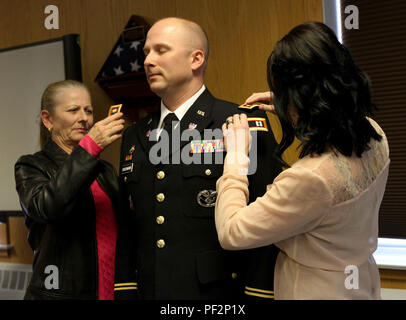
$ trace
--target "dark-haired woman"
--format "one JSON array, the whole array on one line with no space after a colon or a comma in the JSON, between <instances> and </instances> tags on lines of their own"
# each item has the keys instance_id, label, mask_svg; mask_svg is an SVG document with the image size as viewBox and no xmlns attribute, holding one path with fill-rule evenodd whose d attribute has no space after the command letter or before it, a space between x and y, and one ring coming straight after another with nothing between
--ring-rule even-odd
<instances>
[{"instance_id":1,"label":"dark-haired woman","mask_svg":"<svg viewBox=\"0 0 406 320\"><path fill-rule=\"evenodd\" d=\"M378 269L372 255L377 246L379 209L385 189L389 167L389 148L384 132L370 117L374 107L371 102L369 81L365 74L355 65L349 52L337 39L333 31L322 23L310 22L297 26L278 42L268 60L268 81L271 92L252 95L247 102L262 101L269 105L260 107L277 113L282 126L283 136L277 152L278 159L287 167L280 157L296 136L303 143L299 160L279 175L267 189L266 193L248 206L248 180L245 174L249 162L240 160L247 156L249 147L249 131L245 115L235 115L223 125L227 150L223 176L217 181L216 225L220 242L224 248L232 250L254 248L275 243L281 250L277 259L274 279L276 299L380 299L380 281ZM241 130L245 135L237 134ZM246 139L236 139L242 136Z\"/></svg>"}]
</instances>

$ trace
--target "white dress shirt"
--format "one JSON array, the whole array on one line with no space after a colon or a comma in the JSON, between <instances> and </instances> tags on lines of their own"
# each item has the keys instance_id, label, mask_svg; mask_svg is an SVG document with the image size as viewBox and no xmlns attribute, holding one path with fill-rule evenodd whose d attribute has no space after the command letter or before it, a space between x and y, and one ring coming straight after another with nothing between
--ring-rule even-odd
<instances>
[{"instance_id":1,"label":"white dress shirt","mask_svg":"<svg viewBox=\"0 0 406 320\"><path fill-rule=\"evenodd\" d=\"M174 112L177 117L180 121L189 109L203 92L206 88L205 85L201 85L203 86L190 98L177 108ZM160 109L161 111L160 120L158 124L157 137L158 139L163 129L163 121L166 116L171 112L164 104L162 100L161 99L161 104Z\"/></svg>"}]
</instances>

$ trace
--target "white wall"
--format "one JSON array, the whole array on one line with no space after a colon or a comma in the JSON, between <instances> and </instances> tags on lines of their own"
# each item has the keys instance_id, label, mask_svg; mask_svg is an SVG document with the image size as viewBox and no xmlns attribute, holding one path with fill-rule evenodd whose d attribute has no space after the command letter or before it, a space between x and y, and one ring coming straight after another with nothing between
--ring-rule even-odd
<instances>
[{"instance_id":1,"label":"white wall","mask_svg":"<svg viewBox=\"0 0 406 320\"><path fill-rule=\"evenodd\" d=\"M41 95L47 85L52 82L65 79L63 40L59 41L21 48L13 50L0 51L0 154L0 211L8 211L21 210L15 189L14 170L14 164L21 155L32 153L39 150L39 119Z\"/></svg>"}]
</instances>

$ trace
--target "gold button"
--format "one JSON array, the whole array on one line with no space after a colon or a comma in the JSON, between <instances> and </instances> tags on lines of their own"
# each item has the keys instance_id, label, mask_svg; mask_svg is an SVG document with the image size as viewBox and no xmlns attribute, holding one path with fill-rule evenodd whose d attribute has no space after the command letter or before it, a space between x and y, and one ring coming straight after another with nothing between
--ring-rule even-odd
<instances>
[{"instance_id":1,"label":"gold button","mask_svg":"<svg viewBox=\"0 0 406 320\"><path fill-rule=\"evenodd\" d=\"M124 177L124 182L127 182L127 176Z\"/></svg>"},{"instance_id":2,"label":"gold button","mask_svg":"<svg viewBox=\"0 0 406 320\"><path fill-rule=\"evenodd\" d=\"M236 274L238 273L232 273L231 275L232 279L236 279L238 275Z\"/></svg>"},{"instance_id":3,"label":"gold button","mask_svg":"<svg viewBox=\"0 0 406 320\"><path fill-rule=\"evenodd\" d=\"M161 203L162 202L165 200L165 195L162 193L160 193L156 195L156 197L157 201Z\"/></svg>"},{"instance_id":4,"label":"gold button","mask_svg":"<svg viewBox=\"0 0 406 320\"><path fill-rule=\"evenodd\" d=\"M165 246L165 241L163 239L159 239L156 243L157 247L160 248L164 248Z\"/></svg>"},{"instance_id":5,"label":"gold button","mask_svg":"<svg viewBox=\"0 0 406 320\"><path fill-rule=\"evenodd\" d=\"M156 175L157 179L161 180L165 178L165 172L163 171L158 171Z\"/></svg>"},{"instance_id":6,"label":"gold button","mask_svg":"<svg viewBox=\"0 0 406 320\"><path fill-rule=\"evenodd\" d=\"M211 171L210 169L206 169L205 172L206 175L209 176L210 176L212 172Z\"/></svg>"},{"instance_id":7,"label":"gold button","mask_svg":"<svg viewBox=\"0 0 406 320\"><path fill-rule=\"evenodd\" d=\"M158 216L156 219L157 224L161 224L160 225L164 223L165 219L164 216Z\"/></svg>"}]
</instances>

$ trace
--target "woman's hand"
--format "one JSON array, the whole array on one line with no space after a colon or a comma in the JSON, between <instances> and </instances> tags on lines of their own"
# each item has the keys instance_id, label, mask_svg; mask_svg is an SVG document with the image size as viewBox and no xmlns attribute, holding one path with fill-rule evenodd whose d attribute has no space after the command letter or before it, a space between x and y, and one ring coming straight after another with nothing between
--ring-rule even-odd
<instances>
[{"instance_id":1,"label":"woman's hand","mask_svg":"<svg viewBox=\"0 0 406 320\"><path fill-rule=\"evenodd\" d=\"M259 109L266 111L271 112L275 114L275 108L273 104L273 96L274 98L273 92L269 91L267 92L254 93L249 97L247 98L244 104L246 104L261 103L259 107Z\"/></svg>"},{"instance_id":2,"label":"woman's hand","mask_svg":"<svg viewBox=\"0 0 406 320\"><path fill-rule=\"evenodd\" d=\"M111 116L109 116L102 120L95 123L93 127L88 132L89 137L93 139L101 148L105 148L112 143L117 140L122 136L121 133L124 128L125 119L122 119L123 113L119 112Z\"/></svg>"},{"instance_id":3,"label":"woman's hand","mask_svg":"<svg viewBox=\"0 0 406 320\"><path fill-rule=\"evenodd\" d=\"M224 144L228 154L232 154L237 156L242 154L245 156L247 156L249 152L251 143L251 137L247 118L247 114L236 114L227 118L226 123L223 124L222 129L224 137ZM241 163L240 159L237 161Z\"/></svg>"}]
</instances>

